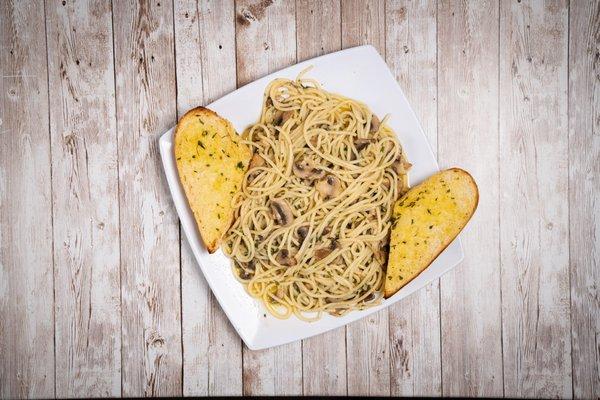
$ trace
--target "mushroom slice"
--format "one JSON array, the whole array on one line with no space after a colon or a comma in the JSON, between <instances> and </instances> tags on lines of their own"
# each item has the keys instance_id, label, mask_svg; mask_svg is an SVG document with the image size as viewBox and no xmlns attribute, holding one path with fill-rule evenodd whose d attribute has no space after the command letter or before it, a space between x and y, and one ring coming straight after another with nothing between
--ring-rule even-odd
<instances>
[{"instance_id":1,"label":"mushroom slice","mask_svg":"<svg viewBox=\"0 0 600 400\"><path fill-rule=\"evenodd\" d=\"M392 165L392 167L397 174L404 174L408 172L412 166L412 164L405 160L403 156L402 155L398 156Z\"/></svg>"},{"instance_id":2,"label":"mushroom slice","mask_svg":"<svg viewBox=\"0 0 600 400\"><path fill-rule=\"evenodd\" d=\"M328 247L324 247L326 248L320 248L315 250L315 260L318 261L323 259L327 257L333 250L332 250Z\"/></svg>"},{"instance_id":3,"label":"mushroom slice","mask_svg":"<svg viewBox=\"0 0 600 400\"><path fill-rule=\"evenodd\" d=\"M273 125L280 126L281 126L288 120L294 116L294 111L291 110L287 111L276 110L273 114L272 121Z\"/></svg>"},{"instance_id":4,"label":"mushroom slice","mask_svg":"<svg viewBox=\"0 0 600 400\"><path fill-rule=\"evenodd\" d=\"M262 167L266 165L266 162L264 158L257 153L254 153L249 165L248 169L254 169L252 168Z\"/></svg>"},{"instance_id":5,"label":"mushroom slice","mask_svg":"<svg viewBox=\"0 0 600 400\"><path fill-rule=\"evenodd\" d=\"M270 210L273 217L277 225L288 226L293 220L293 215L291 209L289 205L285 200L281 199L275 199L270 201Z\"/></svg>"},{"instance_id":6,"label":"mushroom slice","mask_svg":"<svg viewBox=\"0 0 600 400\"><path fill-rule=\"evenodd\" d=\"M255 261L253 260L248 261L250 262L241 263L245 269L252 270L250 271L255 271L256 266L255 265Z\"/></svg>"},{"instance_id":7,"label":"mushroom slice","mask_svg":"<svg viewBox=\"0 0 600 400\"><path fill-rule=\"evenodd\" d=\"M315 167L314 163L309 159L302 159L293 163L292 168L293 174L299 178L312 180L324 178L325 171Z\"/></svg>"},{"instance_id":8,"label":"mushroom slice","mask_svg":"<svg viewBox=\"0 0 600 400\"><path fill-rule=\"evenodd\" d=\"M247 280L253 277L255 272L255 264L253 260L250 261L246 263L240 263L239 273L239 277L244 280Z\"/></svg>"},{"instance_id":9,"label":"mushroom slice","mask_svg":"<svg viewBox=\"0 0 600 400\"><path fill-rule=\"evenodd\" d=\"M276 109L272 112L272 124L276 126L280 125L282 120L283 114L284 113L280 110Z\"/></svg>"},{"instance_id":10,"label":"mushroom slice","mask_svg":"<svg viewBox=\"0 0 600 400\"><path fill-rule=\"evenodd\" d=\"M259 153L254 153L254 154L249 164L248 171L248 182L252 182L260 173L260 171L252 170L259 167L261 167L266 166L266 162L263 157L258 154Z\"/></svg>"},{"instance_id":11,"label":"mushroom slice","mask_svg":"<svg viewBox=\"0 0 600 400\"><path fill-rule=\"evenodd\" d=\"M363 299L364 302L369 302L374 300L376 296L373 292L368 295L368 296Z\"/></svg>"},{"instance_id":12,"label":"mushroom slice","mask_svg":"<svg viewBox=\"0 0 600 400\"><path fill-rule=\"evenodd\" d=\"M369 145L369 144L374 142L374 140L372 139L357 139L355 140L354 141L354 145L357 151L359 152L361 151Z\"/></svg>"},{"instance_id":13,"label":"mushroom slice","mask_svg":"<svg viewBox=\"0 0 600 400\"><path fill-rule=\"evenodd\" d=\"M284 249L280 250L276 257L276 261L280 264L284 266L292 266L297 265L297 261L294 256L291 255L287 249Z\"/></svg>"},{"instance_id":14,"label":"mushroom slice","mask_svg":"<svg viewBox=\"0 0 600 400\"><path fill-rule=\"evenodd\" d=\"M306 238L308 234L309 230L309 225L301 225L301 226L297 228L297 233L300 240L300 244L302 244Z\"/></svg>"},{"instance_id":15,"label":"mushroom slice","mask_svg":"<svg viewBox=\"0 0 600 400\"><path fill-rule=\"evenodd\" d=\"M295 115L293 110L289 110L282 113L281 118L280 125L282 125Z\"/></svg>"},{"instance_id":16,"label":"mushroom slice","mask_svg":"<svg viewBox=\"0 0 600 400\"><path fill-rule=\"evenodd\" d=\"M319 261L325 258L331 254L334 250L338 248L338 244L336 240L333 240L329 246L324 247L316 249L314 253L315 259L317 261Z\"/></svg>"},{"instance_id":17,"label":"mushroom slice","mask_svg":"<svg viewBox=\"0 0 600 400\"><path fill-rule=\"evenodd\" d=\"M372 116L370 128L370 132L373 133L374 133L378 131L380 127L380 123L381 123L378 117L374 114Z\"/></svg>"},{"instance_id":18,"label":"mushroom slice","mask_svg":"<svg viewBox=\"0 0 600 400\"><path fill-rule=\"evenodd\" d=\"M315 186L316 190L320 193L322 197L326 200L333 198L339 195L342 191L340 179L333 175L327 175L324 179L320 180Z\"/></svg>"}]
</instances>

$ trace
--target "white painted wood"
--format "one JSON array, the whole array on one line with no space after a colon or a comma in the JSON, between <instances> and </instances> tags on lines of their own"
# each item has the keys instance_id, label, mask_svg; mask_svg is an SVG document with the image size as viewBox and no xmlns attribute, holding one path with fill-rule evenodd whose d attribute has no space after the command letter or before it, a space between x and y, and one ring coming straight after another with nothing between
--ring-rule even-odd
<instances>
[{"instance_id":1,"label":"white painted wood","mask_svg":"<svg viewBox=\"0 0 600 400\"><path fill-rule=\"evenodd\" d=\"M345 332L345 328L339 328L315 337L302 340L303 394L308 396L323 395L330 395L343 396L347 394L346 342ZM354 375L349 378L353 379Z\"/></svg>"},{"instance_id":2,"label":"white painted wood","mask_svg":"<svg viewBox=\"0 0 600 400\"><path fill-rule=\"evenodd\" d=\"M340 328L302 341L302 389L304 395L347 395L346 356L346 345L345 328ZM297 53L299 58L306 59L314 57L324 53L326 48L328 52L336 51L341 49L341 35L337 33L341 28L341 15L335 12L341 7L333 1L322 3L315 1L301 1L297 3L296 15L297 37ZM319 45L315 45L314 41L315 37L321 38Z\"/></svg>"},{"instance_id":3,"label":"white painted wood","mask_svg":"<svg viewBox=\"0 0 600 400\"><path fill-rule=\"evenodd\" d=\"M478 183L480 193L479 206L473 218L461 235L465 256L464 261L441 279L442 375L442 395L447 396L503 396L501 328L500 264L498 223L499 219L498 142L498 3L493 1L469 2L446 1L438 4L438 156L442 168L458 166L470 172Z\"/></svg>"},{"instance_id":4,"label":"white painted wood","mask_svg":"<svg viewBox=\"0 0 600 400\"><path fill-rule=\"evenodd\" d=\"M118 184L111 4L107 1L67 3L53 2L47 4L47 28L50 110L50 126L52 138L52 170L54 230L56 361L56 396L61 397L115 396L121 395L121 340L119 216Z\"/></svg>"},{"instance_id":5,"label":"white painted wood","mask_svg":"<svg viewBox=\"0 0 600 400\"><path fill-rule=\"evenodd\" d=\"M369 44L374 46L382 56L385 56L385 33L386 29L385 20L385 0L369 0L365 1L357 0L346 0L341 2L341 16L342 48L348 48L360 45Z\"/></svg>"},{"instance_id":6,"label":"white painted wood","mask_svg":"<svg viewBox=\"0 0 600 400\"><path fill-rule=\"evenodd\" d=\"M294 2L248 1L237 1L236 5L237 85L242 85L296 62L296 12ZM253 351L244 346L243 353L243 377L244 395L302 395L302 356L301 341L271 349Z\"/></svg>"},{"instance_id":7,"label":"white painted wood","mask_svg":"<svg viewBox=\"0 0 600 400\"><path fill-rule=\"evenodd\" d=\"M501 191L500 211L503 311L504 387L506 396L547 397L570 397L572 393L571 380L568 247L568 197L567 64L568 10L565 2L536 2L525 1L518 3L501 3L500 22L500 98L505 100L500 103L500 159L506 161L500 163L500 186L512 189Z\"/></svg>"},{"instance_id":8,"label":"white painted wood","mask_svg":"<svg viewBox=\"0 0 600 400\"><path fill-rule=\"evenodd\" d=\"M52 226L50 136L49 138L47 68L44 13L44 4L40 2L17 2L1 1L0 6L0 144L0 398L54 397L54 356Z\"/></svg>"},{"instance_id":9,"label":"white painted wood","mask_svg":"<svg viewBox=\"0 0 600 400\"><path fill-rule=\"evenodd\" d=\"M241 86L269 73L296 63L296 51L295 40L296 36L295 11L295 3L290 1L254 0L241 0L236 2L236 43L237 65L237 84Z\"/></svg>"},{"instance_id":10,"label":"white painted wood","mask_svg":"<svg viewBox=\"0 0 600 400\"><path fill-rule=\"evenodd\" d=\"M341 46L341 7L340 0L328 0L324 1L312 0L296 0L296 25L297 57L299 62L310 58L340 50Z\"/></svg>"},{"instance_id":11,"label":"white painted wood","mask_svg":"<svg viewBox=\"0 0 600 400\"><path fill-rule=\"evenodd\" d=\"M600 65L600 1L577 1L570 3L569 45L569 191L571 309L573 388L574 398L600 398L600 348L598 340L600 336L600 236Z\"/></svg>"},{"instance_id":12,"label":"white painted wood","mask_svg":"<svg viewBox=\"0 0 600 400\"><path fill-rule=\"evenodd\" d=\"M390 395L390 351L388 317L387 309L348 325L346 329L347 357L347 366L348 376L347 381L348 395ZM385 1L342 1L341 8L342 47L346 48L366 44L372 44L384 58L385 56ZM357 373L357 371L368 371L368 373Z\"/></svg>"},{"instance_id":13,"label":"white painted wood","mask_svg":"<svg viewBox=\"0 0 600 400\"><path fill-rule=\"evenodd\" d=\"M182 252L182 321L183 359L183 395L238 395L242 393L242 355L241 340L228 321L210 290L185 239L182 234L181 246ZM236 87L234 1L221 1L209 2L187 1L175 3L175 23L178 115L182 116L186 111L196 106L209 103ZM207 36L215 39L206 41Z\"/></svg>"},{"instance_id":14,"label":"white painted wood","mask_svg":"<svg viewBox=\"0 0 600 400\"><path fill-rule=\"evenodd\" d=\"M119 157L122 302L122 395L129 396L181 395L182 391L182 346L181 342L179 229L176 216L163 174L157 145L159 135L176 123L176 97L173 18L172 2L156 0L142 3L119 1L113 3L117 118Z\"/></svg>"},{"instance_id":15,"label":"white painted wood","mask_svg":"<svg viewBox=\"0 0 600 400\"><path fill-rule=\"evenodd\" d=\"M57 2L0 2L0 321L0 397L289 394L465 395L598 398L600 392L598 272L600 215L597 207L600 170L598 52L600 3L596 1L513 1L499 2L367 1L182 1ZM256 353L245 349L208 289L185 242L180 237L176 216L163 180L155 139L189 108L209 102L253 79L300 60L365 43L375 44L407 94L444 168L456 164L472 172L482 192L478 212L462 236L466 260L448 275L385 313L302 342Z\"/></svg>"},{"instance_id":16,"label":"white painted wood","mask_svg":"<svg viewBox=\"0 0 600 400\"><path fill-rule=\"evenodd\" d=\"M501 191L500 206L500 242L501 246L504 384L505 395L513 397L570 397L572 393L571 380L569 290L568 190L567 71L568 10L565 2L539 2L526 0L519 3L501 3L500 14L500 110L500 188L507 188Z\"/></svg>"},{"instance_id":17,"label":"white painted wood","mask_svg":"<svg viewBox=\"0 0 600 400\"><path fill-rule=\"evenodd\" d=\"M427 136L434 153L437 153L437 69L436 60L437 52L436 43L437 33L436 28L437 6L435 1L414 1L386 1L386 60L417 115ZM440 337L439 279L405 300L389 308L390 362L391 394L397 396L439 396L441 392L441 360Z\"/></svg>"}]
</instances>

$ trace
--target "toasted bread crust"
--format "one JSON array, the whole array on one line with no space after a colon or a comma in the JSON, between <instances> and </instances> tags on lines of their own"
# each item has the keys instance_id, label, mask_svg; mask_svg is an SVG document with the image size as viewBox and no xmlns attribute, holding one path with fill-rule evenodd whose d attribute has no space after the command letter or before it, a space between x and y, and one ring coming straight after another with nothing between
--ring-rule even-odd
<instances>
[{"instance_id":1,"label":"toasted bread crust","mask_svg":"<svg viewBox=\"0 0 600 400\"><path fill-rule=\"evenodd\" d=\"M406 277L400 285L401 286L388 284L389 280L387 276L384 287L384 297L389 298L399 291L403 287L415 278L429 266L448 246L464 228L473 215L478 205L479 199L479 193L477 185L472 176L465 170L458 168L452 168L440 172L419 185L412 189L402 198L398 200L395 210L410 193L421 188L431 180L441 175L453 172L459 174L468 181L469 186L473 193L472 204L467 211L466 215L462 215L457 217L460 221L460 226L458 230L451 235L443 236L441 242L433 252L425 258L415 261L419 264L411 271L411 275ZM429 222L423 221L416 221L417 224L422 223L429 224ZM392 262L392 255L390 252L389 262ZM390 248L391 252L400 250ZM388 266L388 275L392 272ZM427 250L424 245L422 248L426 251Z\"/></svg>"},{"instance_id":2,"label":"toasted bread crust","mask_svg":"<svg viewBox=\"0 0 600 400\"><path fill-rule=\"evenodd\" d=\"M197 107L188 111L179 121L175 130L173 151L176 159L178 178L184 190L188 204L193 212L198 230L209 253L214 253L220 245L223 237L233 222L233 208L229 205L235 194L240 189L245 170L235 169L235 163L240 161L247 167L251 153L245 146L237 142L237 135L231 123L213 111L204 107ZM226 159L208 158L210 151L210 157L220 153L225 150L232 156ZM199 175L189 175L193 172ZM200 147L195 146L196 141Z\"/></svg>"}]
</instances>

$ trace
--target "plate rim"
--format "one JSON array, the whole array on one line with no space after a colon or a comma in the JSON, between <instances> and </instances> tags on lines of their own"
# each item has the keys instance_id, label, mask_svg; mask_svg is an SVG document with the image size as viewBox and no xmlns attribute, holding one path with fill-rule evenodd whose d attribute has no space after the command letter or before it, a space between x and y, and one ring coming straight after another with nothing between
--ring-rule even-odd
<instances>
[{"instance_id":1,"label":"plate rim","mask_svg":"<svg viewBox=\"0 0 600 400\"><path fill-rule=\"evenodd\" d=\"M192 242L188 233L188 229L198 229L194 222L193 228L188 228L188 223L183 221L181 207L185 207L190 211L188 202L183 193L183 201L176 200L175 189L177 184L181 195L182 189L178 177L172 178L168 171L173 167L167 164L176 164L172 152L172 139L176 125L159 136L159 150L161 157L163 172L167 181L170 194L187 241L204 278L223 311L239 336L250 350L257 350L279 346L318 335L349 324L372 314L386 309L398 301L415 293L422 289L432 281L404 296L399 296L400 291L388 299L384 299L380 305L366 309L359 313L354 314L355 318L344 321L340 324L307 334L301 334L294 338L285 339L272 344L257 345L255 338L239 326L239 320L233 317L230 310L220 298L225 295L219 290L215 290L213 282L214 277L205 272L205 265ZM316 61L358 51L366 51L377 57L384 66L388 76L395 84L395 88L405 100L407 107L417 125L419 131L427 145L427 150L433 158L436 171L440 170L439 165L419 119L396 79L382 57L372 45L362 45L330 53L299 62L268 74L222 96L204 107L209 108L214 107L245 90L264 81L268 82L286 71L303 66L309 66ZM458 258L441 274L434 279L438 279L455 268L458 264L464 260L464 253L462 243L459 234L451 243L458 243ZM199 239L199 248L205 248L204 243ZM445 249L438 256L444 253Z\"/></svg>"}]
</instances>

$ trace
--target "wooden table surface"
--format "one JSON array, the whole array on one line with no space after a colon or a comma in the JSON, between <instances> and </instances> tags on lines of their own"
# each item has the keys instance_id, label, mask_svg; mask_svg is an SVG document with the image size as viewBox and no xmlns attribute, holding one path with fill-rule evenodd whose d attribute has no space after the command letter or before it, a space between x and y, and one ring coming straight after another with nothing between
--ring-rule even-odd
<instances>
[{"instance_id":1,"label":"wooden table surface","mask_svg":"<svg viewBox=\"0 0 600 400\"><path fill-rule=\"evenodd\" d=\"M0 116L0 397L307 394L560 397L599 398L600 386L600 1L378 1L154 1L4 0L0 2L1 109ZM366 43L373 44L386 60L417 113L442 168L459 165L473 173L482 192L478 211L462 236L465 258L458 267L416 294L373 316L314 338L263 351L245 349L207 287L181 231L159 160L158 139L188 108L207 103L263 75L311 57Z\"/></svg>"}]
</instances>

